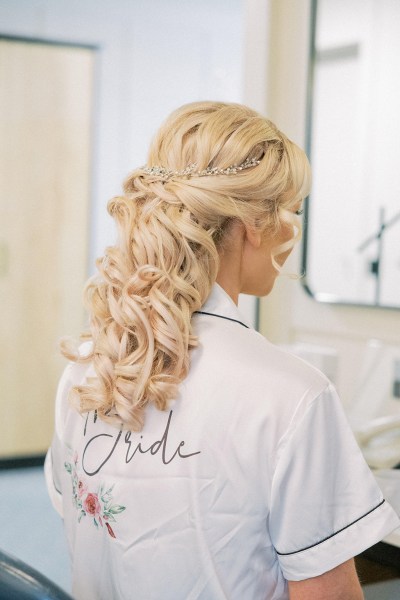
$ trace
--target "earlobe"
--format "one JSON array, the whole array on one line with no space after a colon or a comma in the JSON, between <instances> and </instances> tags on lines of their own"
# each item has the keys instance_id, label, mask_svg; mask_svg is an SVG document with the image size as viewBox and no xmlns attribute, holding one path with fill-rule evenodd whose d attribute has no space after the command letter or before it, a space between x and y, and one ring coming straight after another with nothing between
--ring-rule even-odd
<instances>
[{"instance_id":1,"label":"earlobe","mask_svg":"<svg viewBox=\"0 0 400 600\"><path fill-rule=\"evenodd\" d=\"M262 234L260 229L254 226L245 225L245 238L249 243L252 246L256 249L260 248L262 240Z\"/></svg>"}]
</instances>

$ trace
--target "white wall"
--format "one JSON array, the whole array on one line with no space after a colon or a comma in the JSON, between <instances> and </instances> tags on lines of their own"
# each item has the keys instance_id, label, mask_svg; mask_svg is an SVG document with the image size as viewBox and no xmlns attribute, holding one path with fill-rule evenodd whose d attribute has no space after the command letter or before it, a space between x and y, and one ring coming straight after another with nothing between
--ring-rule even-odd
<instances>
[{"instance_id":1,"label":"white wall","mask_svg":"<svg viewBox=\"0 0 400 600\"><path fill-rule=\"evenodd\" d=\"M261 110L266 92L265 78L260 72L259 50L266 54L266 11L268 3L261 0L74 0L0 0L0 33L4 34L95 45L99 47L96 83L96 111L93 126L93 188L89 272L93 271L95 258L102 255L105 245L112 243L114 238L113 224L105 209L108 200L120 192L123 179L133 168L145 163L148 145L157 128L170 111L184 103L203 99L247 102ZM241 296L239 306L246 319L256 325L256 303L253 298ZM251 73L244 82L244 64L247 60L252 64Z\"/></svg>"},{"instance_id":2,"label":"white wall","mask_svg":"<svg viewBox=\"0 0 400 600\"><path fill-rule=\"evenodd\" d=\"M261 331L274 342L285 343L300 341L332 346L337 349L339 356L338 387L345 405L349 406L354 399L367 342L371 338L377 338L393 346L396 353L400 345L400 312L374 308L361 308L317 303L305 293L300 283L281 276L271 296L261 302ZM310 0L271 0L271 18L269 24L271 43L268 114L292 139L304 147L305 136L306 90L309 42ZM382 369L381 385L366 394L365 403L374 401L373 394L386 393L390 385L385 374L391 369ZM296 248L286 270L299 270L300 258L300 248ZM332 234L332 245L336 241ZM388 352L389 361L392 353Z\"/></svg>"},{"instance_id":3,"label":"white wall","mask_svg":"<svg viewBox=\"0 0 400 600\"><path fill-rule=\"evenodd\" d=\"M155 130L170 111L183 103L203 99L241 101L242 88L243 26L244 7L241 0L111 0L0 0L0 33L4 34L97 45L99 50L96 96L96 117L94 121L93 192L91 263L113 239L112 222L106 215L105 206L110 198L120 192L122 179L136 166L145 163L148 144Z\"/></svg>"},{"instance_id":4,"label":"white wall","mask_svg":"<svg viewBox=\"0 0 400 600\"><path fill-rule=\"evenodd\" d=\"M122 180L135 167L145 163L148 144L159 125L171 110L186 102L206 99L245 102L262 110L266 93L265 74L261 72L267 51L266 18L268 3L260 0L78 0L0 0L0 33L12 35L97 45L99 49L96 95L96 111L93 127L93 187L90 262L88 270L93 271L95 258L102 255L104 246L113 242L114 236L113 224L105 209L108 200L120 192ZM239 307L249 323L257 324L255 298L240 296ZM251 64L250 74L244 79L244 62Z\"/></svg>"},{"instance_id":5,"label":"white wall","mask_svg":"<svg viewBox=\"0 0 400 600\"><path fill-rule=\"evenodd\" d=\"M106 217L105 206L108 199L119 191L122 178L133 167L145 161L145 150L152 133L170 109L184 102L202 98L210 98L243 101L268 115L296 142L304 146L309 35L310 0L174 0L101 0L0 0L0 29L2 33L100 45L98 101L95 141L93 207L92 260L113 237L111 221ZM280 278L272 295L261 303L261 330L274 342L285 343L299 340L333 346L340 352L338 386L345 403L350 403L354 394L366 341L370 338L379 338L398 347L400 338L400 313L378 309L362 309L317 303L305 294L300 283L286 278ZM293 256L287 270L296 270L300 261L300 248Z\"/></svg>"}]
</instances>

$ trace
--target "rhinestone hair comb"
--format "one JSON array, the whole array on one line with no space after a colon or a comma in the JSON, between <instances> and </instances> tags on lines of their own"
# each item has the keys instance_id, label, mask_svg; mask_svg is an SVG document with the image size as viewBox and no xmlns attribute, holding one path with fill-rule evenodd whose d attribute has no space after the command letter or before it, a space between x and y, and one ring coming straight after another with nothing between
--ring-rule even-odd
<instances>
[{"instance_id":1,"label":"rhinestone hair comb","mask_svg":"<svg viewBox=\"0 0 400 600\"><path fill-rule=\"evenodd\" d=\"M260 160L254 158L250 159L249 158L239 165L232 165L225 168L209 167L200 171L197 170L197 164L193 163L189 165L182 170L171 170L162 166L156 165L151 167L145 166L141 168L146 174L158 177L164 180L168 180L174 177L183 178L200 177L220 175L236 175L242 171L260 164Z\"/></svg>"}]
</instances>

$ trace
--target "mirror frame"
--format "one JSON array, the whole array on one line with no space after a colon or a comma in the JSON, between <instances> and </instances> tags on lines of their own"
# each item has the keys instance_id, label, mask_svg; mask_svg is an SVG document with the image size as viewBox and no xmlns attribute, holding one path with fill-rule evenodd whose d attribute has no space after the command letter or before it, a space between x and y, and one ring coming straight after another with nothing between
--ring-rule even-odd
<instances>
[{"instance_id":1,"label":"mirror frame","mask_svg":"<svg viewBox=\"0 0 400 600\"><path fill-rule=\"evenodd\" d=\"M400 305L375 304L372 302L355 302L343 300L339 297L329 293L319 292L314 292L309 285L307 278L307 261L309 253L309 219L311 207L312 190L304 201L304 210L302 240L301 261L301 284L308 296L318 302L340 306L344 306L392 310L400 311ZM312 140L313 112L315 65L316 49L315 45L318 15L318 0L311 0L310 13L309 47L308 56L307 81L306 112L306 125L305 148L312 170L313 165L312 160Z\"/></svg>"}]
</instances>

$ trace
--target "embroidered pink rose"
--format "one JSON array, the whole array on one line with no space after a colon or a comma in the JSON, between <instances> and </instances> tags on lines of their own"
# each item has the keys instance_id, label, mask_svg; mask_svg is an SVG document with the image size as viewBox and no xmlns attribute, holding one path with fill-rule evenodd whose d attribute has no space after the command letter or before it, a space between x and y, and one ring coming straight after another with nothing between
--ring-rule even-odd
<instances>
[{"instance_id":1,"label":"embroidered pink rose","mask_svg":"<svg viewBox=\"0 0 400 600\"><path fill-rule=\"evenodd\" d=\"M96 493L88 492L89 487L84 478L78 471L78 466L79 458L77 453L70 449L72 461L64 463L65 470L70 474L72 485L72 501L78 513L78 523L88 516L91 517L94 525L97 529L102 528L113 538L117 537L110 523L116 523L118 515L125 511L125 506L113 503L113 491L114 485L107 487L102 482L99 486Z\"/></svg>"},{"instance_id":2,"label":"embroidered pink rose","mask_svg":"<svg viewBox=\"0 0 400 600\"><path fill-rule=\"evenodd\" d=\"M85 511L89 514L93 516L97 516L101 511L101 507L98 498L97 494L89 493L86 497L83 503L83 507Z\"/></svg>"}]
</instances>

